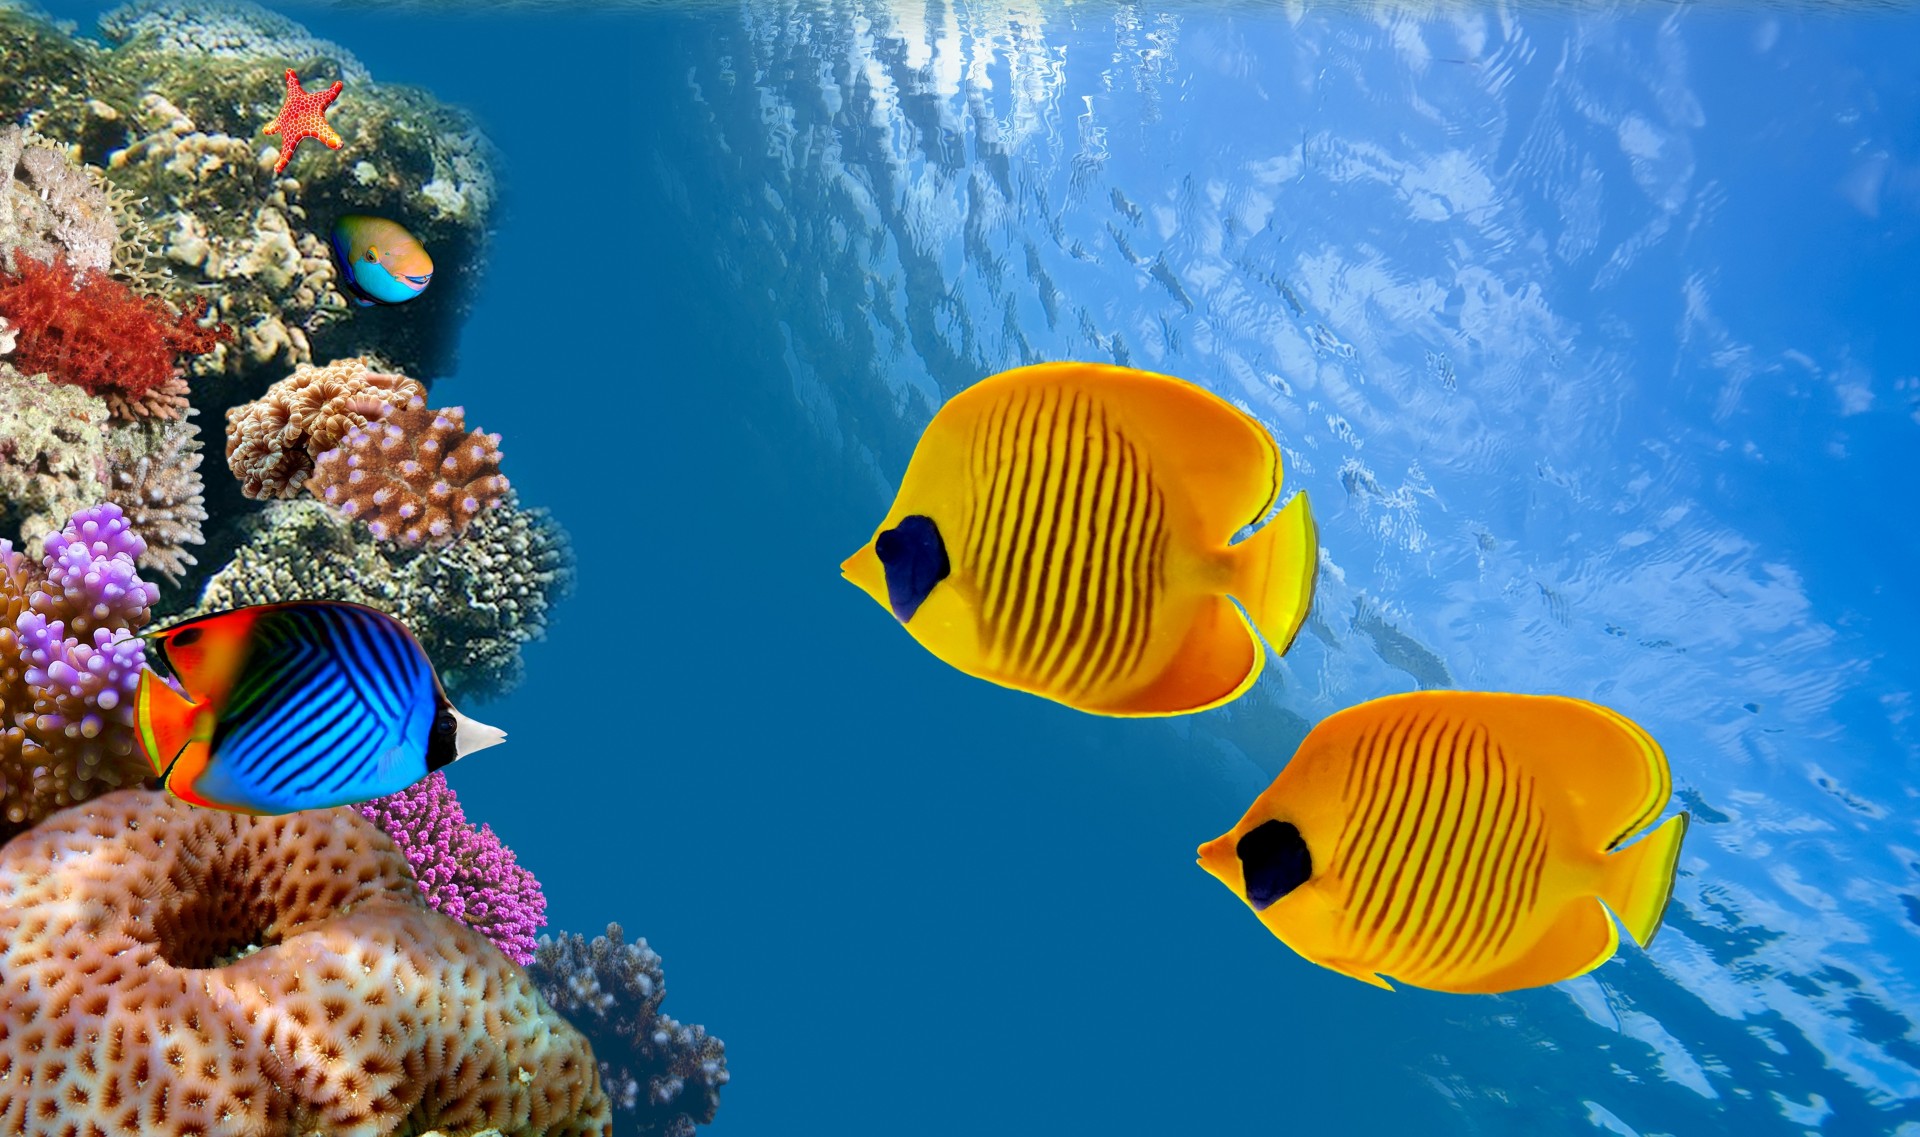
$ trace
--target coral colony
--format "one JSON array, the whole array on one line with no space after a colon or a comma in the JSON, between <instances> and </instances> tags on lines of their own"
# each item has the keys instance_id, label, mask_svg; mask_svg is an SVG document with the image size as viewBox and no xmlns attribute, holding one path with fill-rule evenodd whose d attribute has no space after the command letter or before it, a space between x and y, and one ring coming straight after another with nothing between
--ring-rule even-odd
<instances>
[{"instance_id":1,"label":"coral colony","mask_svg":"<svg viewBox=\"0 0 1920 1137\"><path fill-rule=\"evenodd\" d=\"M185 616L292 599L344 599L388 610L413 630L453 696L497 697L521 678L521 645L540 636L573 575L565 535L542 510L520 507L501 472L500 436L468 428L461 408L433 408L421 376L451 373L450 344L403 322L367 322L349 302L303 198L406 219L450 261L477 263L493 205L489 148L472 122L416 91L379 87L347 52L264 10L144 0L103 17L107 46L77 50L71 34L17 8L0 7L0 91L32 91L40 103L0 133L0 992L0 1133L25 1137L321 1134L329 1137L498 1132L504 1137L688 1133L712 1119L728 1072L720 1040L662 1014L659 957L619 936L536 940L546 917L540 884L488 826L473 824L441 774L365 805L259 818L193 807L156 789L134 738L133 698L147 656L140 634ZM356 85L355 115L336 133L320 114L342 86L307 93L285 66L318 58ZM226 425L225 455L238 492L205 497L199 417ZM277 169L259 154L259 103L284 89ZM454 274L424 303L457 320L471 303L470 274ZM288 165L304 136L338 149Z\"/></svg>"}]
</instances>

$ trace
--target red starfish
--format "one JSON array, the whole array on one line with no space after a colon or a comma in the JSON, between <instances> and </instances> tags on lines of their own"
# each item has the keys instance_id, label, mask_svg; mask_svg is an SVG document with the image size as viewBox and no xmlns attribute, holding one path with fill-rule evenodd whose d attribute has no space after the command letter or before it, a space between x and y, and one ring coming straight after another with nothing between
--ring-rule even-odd
<instances>
[{"instance_id":1,"label":"red starfish","mask_svg":"<svg viewBox=\"0 0 1920 1137\"><path fill-rule=\"evenodd\" d=\"M290 161L300 141L306 138L316 138L330 149L339 149L344 143L324 117L324 111L343 90L343 82L335 81L329 89L321 92L306 92L302 87L296 71L289 69L286 73L286 94L278 116L264 129L266 134L281 134L283 142L275 169L276 174L281 173Z\"/></svg>"}]
</instances>

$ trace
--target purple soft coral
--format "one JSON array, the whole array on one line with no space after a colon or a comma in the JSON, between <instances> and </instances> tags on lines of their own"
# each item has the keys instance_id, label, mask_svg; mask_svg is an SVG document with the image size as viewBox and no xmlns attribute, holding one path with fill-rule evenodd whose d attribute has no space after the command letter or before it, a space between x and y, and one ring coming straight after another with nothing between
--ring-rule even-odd
<instances>
[{"instance_id":1,"label":"purple soft coral","mask_svg":"<svg viewBox=\"0 0 1920 1137\"><path fill-rule=\"evenodd\" d=\"M533 958L536 934L545 924L546 898L533 874L521 866L488 826L472 827L443 773L436 772L399 793L357 805L360 812L382 828L406 856L430 904L445 915L460 920L489 938L505 955L524 966Z\"/></svg>"},{"instance_id":2,"label":"purple soft coral","mask_svg":"<svg viewBox=\"0 0 1920 1137\"><path fill-rule=\"evenodd\" d=\"M33 822L56 809L139 779L147 770L134 745L132 703L144 661L143 643L129 634L146 623L159 590L137 576L136 562L146 547L117 506L103 505L78 512L61 532L48 537L42 562L36 567L0 539L0 812L0 830Z\"/></svg>"}]
</instances>

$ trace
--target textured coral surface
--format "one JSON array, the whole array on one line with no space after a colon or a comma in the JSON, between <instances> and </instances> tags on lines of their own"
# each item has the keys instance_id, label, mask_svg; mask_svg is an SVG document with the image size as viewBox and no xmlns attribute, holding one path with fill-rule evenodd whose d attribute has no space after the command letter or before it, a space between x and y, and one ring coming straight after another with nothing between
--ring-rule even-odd
<instances>
[{"instance_id":1,"label":"textured coral surface","mask_svg":"<svg viewBox=\"0 0 1920 1137\"><path fill-rule=\"evenodd\" d=\"M443 546L461 536L482 511L500 506L510 486L500 472L500 436L466 428L463 408L431 409L417 396L377 420L349 430L338 446L315 457L315 472L307 486L318 499L365 524L376 538L417 546Z\"/></svg>"},{"instance_id":2,"label":"textured coral surface","mask_svg":"<svg viewBox=\"0 0 1920 1137\"><path fill-rule=\"evenodd\" d=\"M0 311L18 331L9 362L23 373L41 373L108 399L110 408L120 417L178 417L185 405L185 388L176 372L181 356L203 354L232 335L224 325L204 329L198 322L208 307L205 298L197 298L184 312L176 314L161 300L136 294L123 283L101 272L76 273L62 256L49 263L21 256L12 272L0 270Z\"/></svg>"},{"instance_id":3,"label":"textured coral surface","mask_svg":"<svg viewBox=\"0 0 1920 1137\"><path fill-rule=\"evenodd\" d=\"M573 570L565 534L544 510L516 508L511 493L505 506L483 513L463 539L442 550L418 550L374 540L367 530L310 501L270 503L230 563L210 578L195 613L305 598L351 601L383 608L413 630L436 667L449 694L458 701L497 697L517 683L522 673L521 644L542 638L552 606L571 586Z\"/></svg>"},{"instance_id":4,"label":"textured coral surface","mask_svg":"<svg viewBox=\"0 0 1920 1137\"><path fill-rule=\"evenodd\" d=\"M146 541L146 549L137 562L178 583L195 559L186 547L203 543L202 525L207 519L200 468L203 458L198 426L189 419L198 412L189 409L185 418L116 423L107 433L108 485L106 497L122 508L134 530Z\"/></svg>"},{"instance_id":5,"label":"textured coral surface","mask_svg":"<svg viewBox=\"0 0 1920 1137\"><path fill-rule=\"evenodd\" d=\"M697 1125L711 1123L718 1107L720 1088L728 1082L724 1045L698 1025L686 1026L659 1012L666 990L660 957L643 940L626 945L620 924L609 924L606 934L589 941L577 934L541 938L528 973L552 1006L588 1036L600 1061L603 1085L613 1102L615 1122L622 1137L692 1137Z\"/></svg>"},{"instance_id":6,"label":"textured coral surface","mask_svg":"<svg viewBox=\"0 0 1920 1137\"><path fill-rule=\"evenodd\" d=\"M0 359L0 511L30 556L38 557L45 534L59 527L72 513L103 498L108 473L106 445L107 409L103 401L76 387L54 383L43 376L25 376Z\"/></svg>"},{"instance_id":7,"label":"textured coral surface","mask_svg":"<svg viewBox=\"0 0 1920 1137\"><path fill-rule=\"evenodd\" d=\"M140 641L127 636L147 623L158 589L138 577L136 564L145 547L116 505L106 504L79 512L61 532L49 537L39 565L0 539L0 837L63 807L116 787L137 783L151 772L134 745L131 708L144 655Z\"/></svg>"},{"instance_id":8,"label":"textured coral surface","mask_svg":"<svg viewBox=\"0 0 1920 1137\"><path fill-rule=\"evenodd\" d=\"M545 924L546 898L537 880L487 825L472 826L443 772L436 771L404 790L354 807L391 837L411 866L424 896L433 908L479 931L515 962L525 966L533 957L536 935Z\"/></svg>"},{"instance_id":9,"label":"textured coral surface","mask_svg":"<svg viewBox=\"0 0 1920 1137\"><path fill-rule=\"evenodd\" d=\"M526 976L477 933L425 907L399 853L375 826L347 808L260 819L192 807L154 791L128 789L59 815L0 849L0 1130L21 1137L171 1137L189 1134L369 1136L438 1128L460 1134L492 1125L508 1135L608 1134L608 1106L588 1044L547 1006Z\"/></svg>"},{"instance_id":10,"label":"textured coral surface","mask_svg":"<svg viewBox=\"0 0 1920 1137\"><path fill-rule=\"evenodd\" d=\"M383 373L374 359L350 356L319 367L304 363L252 401L227 411L227 460L245 495L251 498L287 498L300 496L313 468L313 458L337 445L346 433L425 393L420 383L403 375Z\"/></svg>"}]
</instances>

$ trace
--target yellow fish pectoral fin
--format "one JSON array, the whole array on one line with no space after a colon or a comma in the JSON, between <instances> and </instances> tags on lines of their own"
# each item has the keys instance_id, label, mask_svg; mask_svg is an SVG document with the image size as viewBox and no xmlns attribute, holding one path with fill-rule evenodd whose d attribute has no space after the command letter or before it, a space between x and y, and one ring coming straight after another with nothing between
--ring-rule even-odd
<instances>
[{"instance_id":1,"label":"yellow fish pectoral fin","mask_svg":"<svg viewBox=\"0 0 1920 1137\"><path fill-rule=\"evenodd\" d=\"M1491 994L1546 986L1588 973L1612 957L1618 948L1619 936L1615 922L1602 905L1592 897L1579 897L1572 901L1535 944L1518 957L1496 969L1461 984L1438 988L1456 993Z\"/></svg>"},{"instance_id":2,"label":"yellow fish pectoral fin","mask_svg":"<svg viewBox=\"0 0 1920 1137\"><path fill-rule=\"evenodd\" d=\"M1157 679L1114 703L1091 708L1104 713L1129 716L1173 715L1202 711L1230 702L1252 686L1263 668L1265 653L1240 610L1225 596L1212 595L1201 599L1184 639Z\"/></svg>"}]
</instances>

